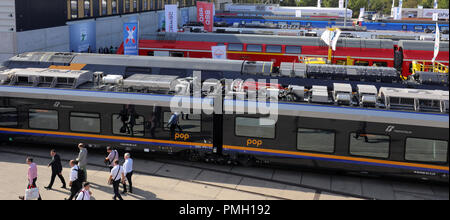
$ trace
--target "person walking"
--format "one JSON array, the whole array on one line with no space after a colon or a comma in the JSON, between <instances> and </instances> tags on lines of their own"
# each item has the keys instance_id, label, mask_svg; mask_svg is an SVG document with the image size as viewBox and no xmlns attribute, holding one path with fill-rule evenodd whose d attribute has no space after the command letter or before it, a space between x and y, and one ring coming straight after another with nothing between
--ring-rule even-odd
<instances>
[{"instance_id":1,"label":"person walking","mask_svg":"<svg viewBox=\"0 0 450 220\"><path fill-rule=\"evenodd\" d=\"M84 179L79 181L84 182L88 181L87 180L87 158L88 152L84 143L80 143L78 146L79 150L79 154L76 160L78 163L78 165L84 174Z\"/></svg>"},{"instance_id":2,"label":"person walking","mask_svg":"<svg viewBox=\"0 0 450 220\"><path fill-rule=\"evenodd\" d=\"M52 172L51 179L49 185L45 187L44 188L48 190L51 190L56 176L58 176L61 181L63 185L61 188L65 189L66 187L66 183L64 178L62 175L62 166L60 156L57 154L55 149L52 149L50 152L51 157L52 155L52 159L48 166L49 168L51 165Z\"/></svg>"},{"instance_id":3,"label":"person walking","mask_svg":"<svg viewBox=\"0 0 450 220\"><path fill-rule=\"evenodd\" d=\"M130 153L125 153L124 157L125 161L123 165L124 173L125 177L129 184L129 193L133 193L132 188L132 184L133 166L133 159L131 159L131 157ZM127 190L126 183L124 180L123 185L123 189L124 187L123 193L127 193Z\"/></svg>"},{"instance_id":4,"label":"person walking","mask_svg":"<svg viewBox=\"0 0 450 220\"><path fill-rule=\"evenodd\" d=\"M69 163L71 167L70 179L69 186L71 187L70 192L71 190L71 194L70 197L66 200L72 200L81 189L82 187L82 183L79 177L80 175L80 171L82 174L82 169L81 171L78 165L77 166L78 162L75 160L71 160Z\"/></svg>"},{"instance_id":5,"label":"person walking","mask_svg":"<svg viewBox=\"0 0 450 220\"><path fill-rule=\"evenodd\" d=\"M77 200L91 200L92 192L90 190L90 183L88 182L86 182L83 184L83 188L78 195L76 199Z\"/></svg>"},{"instance_id":6,"label":"person walking","mask_svg":"<svg viewBox=\"0 0 450 220\"><path fill-rule=\"evenodd\" d=\"M108 166L110 170L111 171L114 166L114 161L119 159L119 155L118 151L109 146L108 145L107 150L108 155L105 159L105 162Z\"/></svg>"},{"instance_id":7,"label":"person walking","mask_svg":"<svg viewBox=\"0 0 450 220\"><path fill-rule=\"evenodd\" d=\"M27 189L36 188L37 188L36 182L37 180L38 175L37 172L37 167L35 163L33 162L33 158L29 157L27 157L26 162L29 166L27 175L28 179L28 182ZM26 198L23 196L19 196L19 199L23 200ZM42 200L42 199L39 193L39 195L38 200Z\"/></svg>"},{"instance_id":8,"label":"person walking","mask_svg":"<svg viewBox=\"0 0 450 220\"><path fill-rule=\"evenodd\" d=\"M119 200L123 200L119 192L119 187L121 180L123 185L125 180L124 172L123 168L119 165L119 161L118 160L114 160L114 167L112 168L108 182L111 183L112 183L113 187L114 193L113 199L115 200L118 198Z\"/></svg>"}]
</instances>

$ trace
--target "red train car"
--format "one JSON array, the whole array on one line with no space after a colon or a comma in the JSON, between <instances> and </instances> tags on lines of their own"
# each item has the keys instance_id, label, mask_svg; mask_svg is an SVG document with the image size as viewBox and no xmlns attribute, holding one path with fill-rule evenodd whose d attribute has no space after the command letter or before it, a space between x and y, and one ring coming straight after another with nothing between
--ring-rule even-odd
<instances>
[{"instance_id":1,"label":"red train car","mask_svg":"<svg viewBox=\"0 0 450 220\"><path fill-rule=\"evenodd\" d=\"M328 57L328 46L318 37L276 36L264 35L227 34L205 33L158 33L150 35L144 35L139 42L139 54L151 56L167 56L201 58L212 58L211 47L221 45L227 45L227 58L237 60L262 61L273 61L275 67L279 66L281 62L301 62L302 57ZM400 42L394 46L394 41L387 39L365 39L341 38L338 42L336 51L333 52L332 63L341 63L346 61L348 56L354 60L354 65L374 66L372 65L402 68L405 76L410 74L410 70L400 65L403 61L411 63L409 60L419 58L420 60L427 59L430 52L432 58L434 45L428 46L434 42L412 41ZM448 63L448 42L443 42L441 47L443 48L437 60L441 62ZM414 50L411 44L418 44L421 50ZM121 46L117 53L123 54L123 47ZM398 53L406 53L399 57ZM410 54L415 54L413 58Z\"/></svg>"}]
</instances>

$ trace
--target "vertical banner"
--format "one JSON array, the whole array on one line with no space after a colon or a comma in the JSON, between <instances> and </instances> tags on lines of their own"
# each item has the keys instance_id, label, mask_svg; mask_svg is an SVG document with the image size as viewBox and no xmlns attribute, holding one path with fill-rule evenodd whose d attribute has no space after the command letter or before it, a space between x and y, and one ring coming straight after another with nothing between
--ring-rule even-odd
<instances>
[{"instance_id":1,"label":"vertical banner","mask_svg":"<svg viewBox=\"0 0 450 220\"><path fill-rule=\"evenodd\" d=\"M92 53L96 51L96 22L94 21L89 21L87 22L83 22L79 23L69 24L70 44L70 50L76 52L88 52L89 49Z\"/></svg>"},{"instance_id":2,"label":"vertical banner","mask_svg":"<svg viewBox=\"0 0 450 220\"><path fill-rule=\"evenodd\" d=\"M189 9L185 8L184 7L181 11L181 15L182 19L181 18L182 22L182 25L184 25L188 23L189 23Z\"/></svg>"},{"instance_id":3,"label":"vertical banner","mask_svg":"<svg viewBox=\"0 0 450 220\"><path fill-rule=\"evenodd\" d=\"M438 0L434 0L434 9L437 9L438 7Z\"/></svg>"},{"instance_id":4,"label":"vertical banner","mask_svg":"<svg viewBox=\"0 0 450 220\"><path fill-rule=\"evenodd\" d=\"M227 59L226 46L213 46L211 47L212 55L212 59Z\"/></svg>"},{"instance_id":5,"label":"vertical banner","mask_svg":"<svg viewBox=\"0 0 450 220\"><path fill-rule=\"evenodd\" d=\"M213 30L213 21L214 15L213 17L214 11L213 13L214 6L213 8L213 3L197 1L197 21L203 23L204 25L204 30L210 32L214 31Z\"/></svg>"},{"instance_id":6,"label":"vertical banner","mask_svg":"<svg viewBox=\"0 0 450 220\"><path fill-rule=\"evenodd\" d=\"M432 21L433 20L434 21L438 21L439 19L438 15L440 14L438 13L433 13Z\"/></svg>"},{"instance_id":7,"label":"vertical banner","mask_svg":"<svg viewBox=\"0 0 450 220\"><path fill-rule=\"evenodd\" d=\"M295 17L301 18L302 17L301 10L296 10L295 15Z\"/></svg>"},{"instance_id":8,"label":"vertical banner","mask_svg":"<svg viewBox=\"0 0 450 220\"><path fill-rule=\"evenodd\" d=\"M435 37L434 54L432 61L434 63L436 59L439 52L440 38L440 33L439 28L437 22L436 24L436 28L435 33L436 33Z\"/></svg>"},{"instance_id":9,"label":"vertical banner","mask_svg":"<svg viewBox=\"0 0 450 220\"><path fill-rule=\"evenodd\" d=\"M165 28L165 13L161 12L158 12L158 29L163 30L161 29Z\"/></svg>"},{"instance_id":10,"label":"vertical banner","mask_svg":"<svg viewBox=\"0 0 450 220\"><path fill-rule=\"evenodd\" d=\"M360 12L358 20L361 21L365 20L364 19L365 8L360 8Z\"/></svg>"},{"instance_id":11,"label":"vertical banner","mask_svg":"<svg viewBox=\"0 0 450 220\"><path fill-rule=\"evenodd\" d=\"M317 0L317 7L320 8L321 8L321 0Z\"/></svg>"},{"instance_id":12,"label":"vertical banner","mask_svg":"<svg viewBox=\"0 0 450 220\"><path fill-rule=\"evenodd\" d=\"M178 32L178 19L177 15L178 7L177 5L165 5L165 28L166 32Z\"/></svg>"},{"instance_id":13,"label":"vertical banner","mask_svg":"<svg viewBox=\"0 0 450 220\"><path fill-rule=\"evenodd\" d=\"M124 41L124 55L138 55L138 23L136 22L132 22L128 23L124 23L123 37Z\"/></svg>"},{"instance_id":14,"label":"vertical banner","mask_svg":"<svg viewBox=\"0 0 450 220\"><path fill-rule=\"evenodd\" d=\"M344 0L339 0L339 7L340 9L344 8Z\"/></svg>"}]
</instances>

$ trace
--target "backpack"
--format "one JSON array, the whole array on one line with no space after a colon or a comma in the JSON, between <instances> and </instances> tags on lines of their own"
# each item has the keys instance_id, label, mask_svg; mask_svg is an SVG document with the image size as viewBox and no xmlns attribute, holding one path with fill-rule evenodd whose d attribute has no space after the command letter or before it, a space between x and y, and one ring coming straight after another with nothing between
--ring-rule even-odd
<instances>
[{"instance_id":1,"label":"backpack","mask_svg":"<svg viewBox=\"0 0 450 220\"><path fill-rule=\"evenodd\" d=\"M80 170L82 169L78 167L78 169L76 169L77 173L77 180L81 182L84 182L85 178L85 174L83 170Z\"/></svg>"}]
</instances>

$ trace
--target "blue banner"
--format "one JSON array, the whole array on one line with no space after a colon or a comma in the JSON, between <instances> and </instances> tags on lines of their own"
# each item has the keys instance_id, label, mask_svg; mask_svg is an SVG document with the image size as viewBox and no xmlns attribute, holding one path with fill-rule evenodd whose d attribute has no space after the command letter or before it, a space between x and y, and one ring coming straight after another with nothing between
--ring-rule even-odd
<instances>
[{"instance_id":1,"label":"blue banner","mask_svg":"<svg viewBox=\"0 0 450 220\"><path fill-rule=\"evenodd\" d=\"M182 25L184 25L188 23L189 21L189 9L185 8L184 7L181 11L182 23Z\"/></svg>"},{"instance_id":2,"label":"blue banner","mask_svg":"<svg viewBox=\"0 0 450 220\"><path fill-rule=\"evenodd\" d=\"M124 44L124 55L138 55L138 29L138 25L137 21L132 23L124 23L124 30L123 34Z\"/></svg>"},{"instance_id":3,"label":"blue banner","mask_svg":"<svg viewBox=\"0 0 450 220\"><path fill-rule=\"evenodd\" d=\"M70 42L70 50L74 52L88 52L89 50L92 52L96 52L96 22L94 21L89 21L87 22L69 24Z\"/></svg>"}]
</instances>

